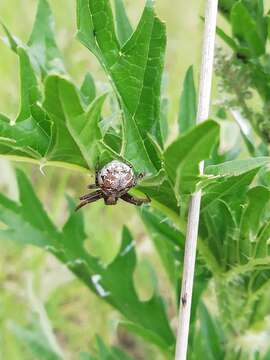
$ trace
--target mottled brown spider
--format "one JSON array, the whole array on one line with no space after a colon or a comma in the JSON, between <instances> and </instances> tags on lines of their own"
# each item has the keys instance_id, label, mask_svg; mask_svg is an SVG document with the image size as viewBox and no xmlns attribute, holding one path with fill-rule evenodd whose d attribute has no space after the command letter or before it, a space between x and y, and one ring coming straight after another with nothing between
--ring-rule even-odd
<instances>
[{"instance_id":1,"label":"mottled brown spider","mask_svg":"<svg viewBox=\"0 0 270 360\"><path fill-rule=\"evenodd\" d=\"M129 194L128 191L137 184L137 180L142 178L145 174L141 173L136 176L134 172L132 167L120 161L114 160L107 164L99 170L96 171L96 175L95 184L90 184L87 189L96 189L96 191L87 194L80 197L81 202L79 204L76 208L76 211L88 204L103 198L106 205L116 205L119 198L125 201L135 205L139 206L145 203L149 203L151 200L146 194L146 198L137 198Z\"/></svg>"}]
</instances>

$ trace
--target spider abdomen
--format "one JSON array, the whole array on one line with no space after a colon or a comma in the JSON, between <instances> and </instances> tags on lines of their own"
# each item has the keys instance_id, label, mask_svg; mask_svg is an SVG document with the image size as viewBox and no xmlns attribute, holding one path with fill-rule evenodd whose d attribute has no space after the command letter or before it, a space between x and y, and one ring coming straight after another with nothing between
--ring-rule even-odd
<instances>
[{"instance_id":1,"label":"spider abdomen","mask_svg":"<svg viewBox=\"0 0 270 360\"><path fill-rule=\"evenodd\" d=\"M103 192L108 195L114 194L117 197L128 191L131 187L135 186L136 182L136 178L134 173L131 167L124 163L116 160L114 160L107 164L98 172L97 176L97 180L98 184Z\"/></svg>"}]
</instances>

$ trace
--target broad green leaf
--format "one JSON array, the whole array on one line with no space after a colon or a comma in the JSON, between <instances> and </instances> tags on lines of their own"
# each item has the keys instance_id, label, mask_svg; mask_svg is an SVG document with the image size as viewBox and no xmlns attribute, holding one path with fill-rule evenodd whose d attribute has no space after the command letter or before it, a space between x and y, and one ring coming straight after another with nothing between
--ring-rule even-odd
<instances>
[{"instance_id":1,"label":"broad green leaf","mask_svg":"<svg viewBox=\"0 0 270 360\"><path fill-rule=\"evenodd\" d=\"M219 131L219 127L217 123L211 120L207 120L194 128L185 134L177 138L166 150L164 154L165 168L169 178L174 187L177 196L189 193L195 191L196 182L198 181L199 171L199 162L210 157L213 147L218 140Z\"/></svg>"},{"instance_id":2,"label":"broad green leaf","mask_svg":"<svg viewBox=\"0 0 270 360\"><path fill-rule=\"evenodd\" d=\"M21 98L20 110L16 120L10 119L4 115L0 114L0 128L1 132L0 145L0 154L4 155L11 159L28 161L38 163L41 167L51 164L85 170L93 167L97 154L97 140L101 140L97 125L102 99L97 100L90 109L83 110L78 96L82 97L83 105L87 108L88 102L92 100L95 93L93 82L88 74L80 92L70 83L77 95L70 98L70 92L64 92L60 100L58 82L65 81L56 75L46 77L45 86L45 100L43 104L43 79L49 73L63 73L64 69L59 51L54 38L54 25L51 11L46 0L40 0L34 26L28 45L24 45L12 36L9 31L5 28L11 46L20 58ZM77 106L81 111L81 116L87 118L88 127L92 128L88 140L86 133L78 144L82 147L89 144L88 154L82 154L81 149L77 144L78 136L74 139L70 131L74 130L72 126L68 127L61 101L69 106L69 110ZM81 130L79 125L76 130Z\"/></svg>"},{"instance_id":3,"label":"broad green leaf","mask_svg":"<svg viewBox=\"0 0 270 360\"><path fill-rule=\"evenodd\" d=\"M123 45L130 37L133 31L133 30L127 15L125 9L123 0L114 0L115 10L116 22L116 26L118 39L121 45Z\"/></svg>"},{"instance_id":4,"label":"broad green leaf","mask_svg":"<svg viewBox=\"0 0 270 360\"><path fill-rule=\"evenodd\" d=\"M80 41L102 61L105 66L109 68L115 64L118 58L120 47L115 32L112 10L108 0L77 0L77 23L78 31L77 35Z\"/></svg>"},{"instance_id":5,"label":"broad green leaf","mask_svg":"<svg viewBox=\"0 0 270 360\"><path fill-rule=\"evenodd\" d=\"M270 199L270 193L268 189L260 186L249 189L247 195L248 199L248 203L246 208L242 216L240 225L239 244L239 257L242 263L247 263L252 254L252 244L255 240L257 236L266 206Z\"/></svg>"},{"instance_id":6,"label":"broad green leaf","mask_svg":"<svg viewBox=\"0 0 270 360\"><path fill-rule=\"evenodd\" d=\"M146 227L158 253L164 266L170 280L178 295L179 286L180 268L181 261L183 257L184 243L185 240L184 235L174 228L173 226L168 220L164 219L164 215L147 207L141 207L140 215Z\"/></svg>"},{"instance_id":7,"label":"broad green leaf","mask_svg":"<svg viewBox=\"0 0 270 360\"><path fill-rule=\"evenodd\" d=\"M64 95L61 91L64 79L55 75L47 77L45 84L45 95L44 108L49 115L53 123L53 136L51 142L49 151L46 159L52 161L62 161L81 166L86 168L88 167L79 147L70 133L66 125L67 124L66 113L63 103L63 97ZM80 98L76 92L76 98L70 98L70 94L68 92L64 101L66 102L70 101L70 108L76 109L76 111L79 107L82 114L83 110L79 100L75 101ZM70 87L74 88L74 85L70 83Z\"/></svg>"},{"instance_id":8,"label":"broad green leaf","mask_svg":"<svg viewBox=\"0 0 270 360\"><path fill-rule=\"evenodd\" d=\"M233 7L231 11L231 21L233 34L237 37L241 45L246 45L252 55L256 57L261 55L265 53L265 41L261 37L258 31L255 20L252 17L249 11L242 1L238 1Z\"/></svg>"},{"instance_id":9,"label":"broad green leaf","mask_svg":"<svg viewBox=\"0 0 270 360\"><path fill-rule=\"evenodd\" d=\"M196 110L197 104L196 95L196 91L194 81L193 68L192 66L187 69L184 81L183 88L180 100L180 105L178 117L179 132L182 134L188 130L195 126L196 120Z\"/></svg>"},{"instance_id":10,"label":"broad green leaf","mask_svg":"<svg viewBox=\"0 0 270 360\"><path fill-rule=\"evenodd\" d=\"M152 1L147 1L143 14L137 28L129 39L121 49L114 30L114 24L111 7L108 0L77 0L78 26L78 37L83 44L96 55L112 81L114 90L119 98L122 109L124 113L123 125L124 138L122 150L122 155L136 167L137 171L142 170L154 174L156 169L152 162L157 156L149 135L153 136L159 145L162 146L162 141L160 121L160 96L161 78L164 62L164 55L166 38L164 26L154 14ZM106 18L106 22L100 22L100 17Z\"/></svg>"},{"instance_id":11,"label":"broad green leaf","mask_svg":"<svg viewBox=\"0 0 270 360\"><path fill-rule=\"evenodd\" d=\"M206 167L205 172L207 174L217 176L237 176L250 171L257 168L262 167L269 164L270 162L270 157L255 157L257 158L252 158L241 160L235 160L216 165L211 165Z\"/></svg>"},{"instance_id":12,"label":"broad green leaf","mask_svg":"<svg viewBox=\"0 0 270 360\"><path fill-rule=\"evenodd\" d=\"M104 270L99 273L101 277L99 283L106 291L110 291L108 298L115 307L119 310L130 320L150 334L152 334L153 338L159 338L160 344L163 344L164 349L167 350L174 345L174 337L167 320L162 300L158 295L154 295L151 299L145 302L139 302L133 283L133 273L135 269L136 261L133 242L130 233L124 228L123 235L123 242L118 256L108 267L104 272Z\"/></svg>"},{"instance_id":13,"label":"broad green leaf","mask_svg":"<svg viewBox=\"0 0 270 360\"><path fill-rule=\"evenodd\" d=\"M86 107L90 105L95 98L96 96L96 90L94 80L91 74L89 73L88 72L85 76L83 83L80 89L80 93L82 101L85 105Z\"/></svg>"},{"instance_id":14,"label":"broad green leaf","mask_svg":"<svg viewBox=\"0 0 270 360\"><path fill-rule=\"evenodd\" d=\"M124 227L121 248L115 259L106 267L96 258L90 255L85 249L84 243L87 237L85 233L82 213L74 213L74 203L69 200L71 214L61 232L57 230L55 226L48 218L25 176L19 171L18 178L20 193L20 204L15 203L4 196L0 195L0 220L8 227L0 232L0 240L13 240L25 245L30 244L44 248L52 253L61 261L82 281L101 298L110 304L123 314L127 320L136 326L145 330L148 335L147 339L159 339L158 343L162 345L165 352L173 347L175 339L169 324L162 298L157 293L149 301L141 302L138 297L133 282L133 275L136 264L136 256L134 248L134 242L128 230Z\"/></svg>"},{"instance_id":15,"label":"broad green leaf","mask_svg":"<svg viewBox=\"0 0 270 360\"><path fill-rule=\"evenodd\" d=\"M162 206L164 206L168 209L169 209L178 215L179 213L179 205L176 199L173 188L170 183L165 177L160 183L149 186L143 182L143 183L138 185L138 189L143 192L147 194L153 200L151 201L155 201Z\"/></svg>"},{"instance_id":16,"label":"broad green leaf","mask_svg":"<svg viewBox=\"0 0 270 360\"><path fill-rule=\"evenodd\" d=\"M102 138L101 130L99 124L103 104L106 98L106 94L101 96L92 102L92 103L85 113L80 102L79 94L73 84L64 79L58 79L59 100L62 106L62 109L66 126L76 143L90 169L95 169L97 163L99 152L98 146L99 142Z\"/></svg>"},{"instance_id":17,"label":"broad green leaf","mask_svg":"<svg viewBox=\"0 0 270 360\"><path fill-rule=\"evenodd\" d=\"M214 181L204 189L204 193L202 201L202 212L215 202L220 199L224 199L226 201L231 201L238 200L242 195L246 193L247 188L253 180L260 168L258 167L254 169L247 172L241 173L243 174L218 179ZM235 194L239 194L237 198L235 198Z\"/></svg>"},{"instance_id":18,"label":"broad green leaf","mask_svg":"<svg viewBox=\"0 0 270 360\"><path fill-rule=\"evenodd\" d=\"M39 66L43 76L51 72L58 73L65 73L65 68L63 62L62 56L59 50L55 40L54 31L54 21L52 13L47 0L39 0L37 12L34 26L28 43L30 55L34 64L35 61L38 67Z\"/></svg>"}]
</instances>

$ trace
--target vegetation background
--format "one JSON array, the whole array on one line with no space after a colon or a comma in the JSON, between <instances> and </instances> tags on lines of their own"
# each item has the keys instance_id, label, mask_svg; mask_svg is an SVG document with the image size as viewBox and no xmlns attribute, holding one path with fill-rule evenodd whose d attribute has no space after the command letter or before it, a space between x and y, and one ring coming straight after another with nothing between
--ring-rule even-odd
<instances>
[{"instance_id":1,"label":"vegetation background","mask_svg":"<svg viewBox=\"0 0 270 360\"><path fill-rule=\"evenodd\" d=\"M137 359L145 359L158 359L149 346L143 349L124 333L116 334L115 330L119 315L107 305L101 302L77 280L58 262L50 255L30 246L22 248L9 242L1 246L0 267L0 360L29 360L33 358L18 341L12 329L12 322L25 325L32 316L33 304L36 300L45 308L59 342L69 359L75 359L78 351L93 349L96 343L95 336L99 333L107 343L119 344L135 353ZM158 267L162 292L166 293L167 282L158 259L134 208L121 202L117 207L106 207L100 202L84 209L88 227L89 247L92 253L100 256L105 262L109 262L117 253L120 243L121 224L127 224L132 231L139 245L138 250L139 254L138 267L141 273L136 272L138 289L142 299L148 299L152 295L154 278L150 276L152 266ZM203 25L200 17L203 13L204 1L166 0L156 0L156 7L159 17L166 22L168 39L166 59L166 71L168 78L168 90L172 102L170 108L170 122L174 127L177 116L179 98L185 73L190 64L194 64L198 76ZM58 0L49 2L55 17L57 44L63 54L68 71L78 84L82 82L85 72L90 71L101 86L105 79L104 74L96 59L75 39L76 27L75 0ZM46 168L44 177L37 166L21 164L19 166L31 173L37 193L46 208L59 225L63 222L66 212L64 197L66 192L76 199L84 191L88 178L76 173L52 168ZM18 59L4 43L0 40L0 111L15 116L18 108L19 67ZM27 41L33 25L37 4L37 0L1 0L0 5L0 16L11 31L23 41ZM0 183L1 191L6 191L9 196L16 199L17 193L16 182L12 164L0 158ZM125 0L127 11L132 24L136 24L144 7L144 0Z\"/></svg>"},{"instance_id":2,"label":"vegetation background","mask_svg":"<svg viewBox=\"0 0 270 360\"><path fill-rule=\"evenodd\" d=\"M109 306L102 302L83 285L62 265L50 255L36 248L30 247L21 247L11 242L1 243L0 260L0 360L34 360L35 358L18 338L24 338L19 332L31 322L41 323L48 339L54 342L53 332L56 336L55 348L64 353L65 359L77 359L80 351L92 351L96 346L96 334L100 335L105 343L117 345L137 359L164 359L152 346L139 340L125 331L117 328L120 315ZM84 208L84 214L87 236L87 250L101 258L103 262L109 263L119 251L122 225L127 225L135 238L138 261L134 276L136 289L142 301L151 298L158 280L161 294L167 299L170 310L171 289L165 272L141 221L137 215L135 208L122 202L116 207L105 207L101 201ZM168 39L166 56L165 83L170 101L169 113L170 133L170 140L177 136L177 117L179 105L179 99L185 74L190 65L194 65L196 86L198 83L203 25L202 19L205 1L163 0L156 0L156 9L159 17L166 22ZM75 0L49 0L55 18L57 42L62 52L68 71L79 85L82 81L87 70L94 76L99 90L104 89L106 80L103 71L95 58L75 39L76 27ZM66 193L76 200L85 190L85 186L90 180L89 176L65 170L46 167L43 175L39 167L20 163L15 166L24 169L32 181L35 190L55 224L60 227L66 219L68 210L65 198ZM0 42L0 111L9 114L10 118L15 118L18 107L19 72L18 59L3 42ZM33 23L37 4L37 0L2 0L0 4L0 18L14 34L24 41L28 39ZM14 164L2 159L0 163L0 190L14 200L19 199L14 169ZM237 126L231 121L221 125L223 150L230 147L237 137ZM134 25L138 22L144 6L144 0L126 0L125 3L129 17ZM244 349L255 342L245 336L239 345ZM216 78L214 79L213 96L213 105L219 97ZM256 338L258 348L264 348L267 337ZM230 33L229 26L219 15L218 24ZM207 306L215 314L215 305L208 301ZM169 314L172 326L176 328L176 320ZM270 0L266 0L264 8L269 9ZM245 149L239 157L245 157Z\"/></svg>"}]
</instances>

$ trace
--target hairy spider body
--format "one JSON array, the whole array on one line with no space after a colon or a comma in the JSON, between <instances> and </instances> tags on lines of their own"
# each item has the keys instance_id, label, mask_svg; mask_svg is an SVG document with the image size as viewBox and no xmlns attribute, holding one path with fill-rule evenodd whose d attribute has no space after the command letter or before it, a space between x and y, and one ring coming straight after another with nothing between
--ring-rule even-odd
<instances>
[{"instance_id":1,"label":"hairy spider body","mask_svg":"<svg viewBox=\"0 0 270 360\"><path fill-rule=\"evenodd\" d=\"M137 177L135 174L132 167L120 161L114 160L104 166L100 170L96 171L96 179L95 184L91 184L87 187L90 189L98 189L95 191L87 194L80 197L81 202L79 204L76 209L77 210L86 205L90 203L98 200L103 198L106 205L116 205L119 198L125 201L138 206L151 201L149 197L142 199L136 198L127 193L128 191L137 184L137 180L144 176L141 172Z\"/></svg>"}]
</instances>

